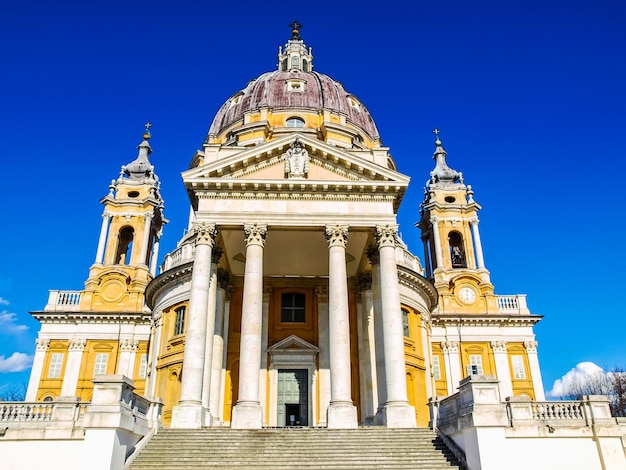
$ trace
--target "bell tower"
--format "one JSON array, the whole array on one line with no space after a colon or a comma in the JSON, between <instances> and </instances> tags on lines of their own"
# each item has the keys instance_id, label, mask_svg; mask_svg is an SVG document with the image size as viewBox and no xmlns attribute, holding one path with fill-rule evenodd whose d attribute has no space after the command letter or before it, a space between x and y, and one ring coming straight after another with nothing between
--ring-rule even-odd
<instances>
[{"instance_id":1,"label":"bell tower","mask_svg":"<svg viewBox=\"0 0 626 470\"><path fill-rule=\"evenodd\" d=\"M160 182L148 158L152 150L149 143L151 123L147 122L142 142L138 146L139 153L135 160L122 167L118 179L111 182L108 195L101 200L104 207L102 224L95 261L91 268L81 300L81 307L93 311L103 310L112 311L141 311L144 307L144 291L148 283L156 274L159 243L163 225L168 222L163 216L164 203L160 193Z\"/></svg>"},{"instance_id":2,"label":"bell tower","mask_svg":"<svg viewBox=\"0 0 626 470\"><path fill-rule=\"evenodd\" d=\"M436 147L433 157L435 165L424 190L424 199L420 208L421 221L416 225L421 229L424 248L424 260L426 276L432 280L440 295L440 310L446 313L469 313L468 309L483 312L497 312L497 302L494 295L489 272L485 267L478 225L478 212L482 207L474 200L471 186L465 185L462 173L450 168L446 161L447 154L438 135L440 130L435 129L436 139L435 143Z\"/></svg>"}]
</instances>

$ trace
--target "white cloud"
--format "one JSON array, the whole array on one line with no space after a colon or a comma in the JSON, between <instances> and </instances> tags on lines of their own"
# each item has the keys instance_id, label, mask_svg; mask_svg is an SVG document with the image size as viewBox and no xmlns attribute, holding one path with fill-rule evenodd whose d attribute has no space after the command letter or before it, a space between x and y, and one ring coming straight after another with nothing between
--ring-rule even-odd
<instances>
[{"instance_id":1,"label":"white cloud","mask_svg":"<svg viewBox=\"0 0 626 470\"><path fill-rule=\"evenodd\" d=\"M552 389L545 394L549 397L557 398L568 394L575 384L581 383L583 378L596 375L599 373L604 373L604 370L593 362L581 362L565 374L562 378L555 380Z\"/></svg>"},{"instance_id":2,"label":"white cloud","mask_svg":"<svg viewBox=\"0 0 626 470\"><path fill-rule=\"evenodd\" d=\"M17 315L6 310L0 311L0 332L7 334L14 334L23 332L29 328L25 325L21 325L16 323L17 319Z\"/></svg>"},{"instance_id":3,"label":"white cloud","mask_svg":"<svg viewBox=\"0 0 626 470\"><path fill-rule=\"evenodd\" d=\"M20 372L25 370L32 366L33 356L18 352L14 352L11 356L6 359L4 355L0 355L0 373L13 372Z\"/></svg>"},{"instance_id":4,"label":"white cloud","mask_svg":"<svg viewBox=\"0 0 626 470\"><path fill-rule=\"evenodd\" d=\"M9 302L5 299L1 297L0 298L0 305L9 305Z\"/></svg>"}]
</instances>

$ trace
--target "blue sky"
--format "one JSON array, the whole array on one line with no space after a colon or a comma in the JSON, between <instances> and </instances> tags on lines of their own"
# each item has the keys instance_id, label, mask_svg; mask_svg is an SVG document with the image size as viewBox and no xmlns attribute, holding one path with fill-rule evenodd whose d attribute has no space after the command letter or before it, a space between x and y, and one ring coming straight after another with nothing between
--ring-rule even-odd
<instances>
[{"instance_id":1,"label":"blue sky","mask_svg":"<svg viewBox=\"0 0 626 470\"><path fill-rule=\"evenodd\" d=\"M98 203L122 165L134 160L145 121L153 122L152 161L161 180L169 224L165 230L161 255L172 250L187 224L188 204L180 176L201 144L219 106L254 77L275 67L277 48L289 38L288 24L295 18L303 24L302 37L313 48L315 69L340 81L368 107L401 172L413 178L399 214L403 239L419 257L422 251L417 223L423 187L433 166L433 127L439 127L450 167L463 172L483 209L479 215L486 264L498 294L527 293L531 312L545 316L536 329L545 388L581 362L589 361L606 368L626 365L622 237L625 213L623 198L626 146L626 5L617 1L532 1L433 1L390 2L375 8L355 1L333 2L58 2L29 1L5 3L0 20L0 275L0 392L28 380L27 368L39 326L27 312L43 309L50 289L81 289L95 255L103 207Z\"/></svg>"}]
</instances>

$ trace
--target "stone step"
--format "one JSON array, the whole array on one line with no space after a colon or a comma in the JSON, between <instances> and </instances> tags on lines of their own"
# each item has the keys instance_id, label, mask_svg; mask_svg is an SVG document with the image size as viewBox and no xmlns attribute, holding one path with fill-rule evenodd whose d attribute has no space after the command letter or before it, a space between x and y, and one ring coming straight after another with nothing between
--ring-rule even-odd
<instances>
[{"instance_id":1,"label":"stone step","mask_svg":"<svg viewBox=\"0 0 626 470\"><path fill-rule=\"evenodd\" d=\"M128 470L162 470L174 468L178 470L221 469L249 469L254 470L291 468L314 469L406 469L419 470L460 469L452 454L431 430L425 429L402 430L368 427L349 430L329 430L321 428L286 428L254 430L233 430L226 428L206 428L198 430L183 430L165 429L156 434L130 466Z\"/></svg>"}]
</instances>

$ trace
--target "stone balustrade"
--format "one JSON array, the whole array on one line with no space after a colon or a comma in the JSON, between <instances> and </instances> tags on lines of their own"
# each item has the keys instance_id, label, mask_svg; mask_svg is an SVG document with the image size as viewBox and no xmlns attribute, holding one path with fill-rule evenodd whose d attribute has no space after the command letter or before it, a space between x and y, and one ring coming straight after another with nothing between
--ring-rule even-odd
<instances>
[{"instance_id":1,"label":"stone balustrade","mask_svg":"<svg viewBox=\"0 0 626 470\"><path fill-rule=\"evenodd\" d=\"M424 271L419 258L414 255L401 245L397 245L395 252L396 262L400 265L404 266L421 275L423 275Z\"/></svg>"},{"instance_id":2,"label":"stone balustrade","mask_svg":"<svg viewBox=\"0 0 626 470\"><path fill-rule=\"evenodd\" d=\"M497 296L497 303L500 313L507 314L515 314L526 315L531 314L527 307L526 296L525 294L519 294L517 295L501 295Z\"/></svg>"},{"instance_id":3,"label":"stone balustrade","mask_svg":"<svg viewBox=\"0 0 626 470\"><path fill-rule=\"evenodd\" d=\"M176 248L177 249L166 255L160 269L161 273L180 265L190 262L194 260L195 250L195 245L192 243L185 243Z\"/></svg>"},{"instance_id":4,"label":"stone balustrade","mask_svg":"<svg viewBox=\"0 0 626 470\"><path fill-rule=\"evenodd\" d=\"M538 470L551 470L555 468L599 468L615 470L626 468L626 451L622 440L626 433L626 424L611 416L608 399L603 396L588 395L573 401L533 401L528 397L508 397L504 401L500 398L497 378L491 376L475 375L464 379L460 383L458 393L442 399L435 398L429 401L430 417L430 426L450 439L465 453L468 470L501 470L503 461L507 461L507 469L518 470L530 468ZM546 454L547 447L557 449L554 453ZM518 455L515 461L508 460L510 455ZM475 443L468 447L467 442Z\"/></svg>"},{"instance_id":5,"label":"stone balustrade","mask_svg":"<svg viewBox=\"0 0 626 470\"><path fill-rule=\"evenodd\" d=\"M49 297L47 305L45 307L45 311L78 311L81 299L82 291L69 291L51 290L49 293Z\"/></svg>"}]
</instances>

